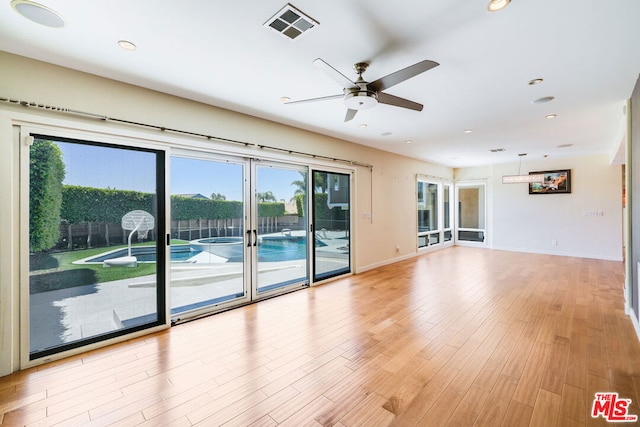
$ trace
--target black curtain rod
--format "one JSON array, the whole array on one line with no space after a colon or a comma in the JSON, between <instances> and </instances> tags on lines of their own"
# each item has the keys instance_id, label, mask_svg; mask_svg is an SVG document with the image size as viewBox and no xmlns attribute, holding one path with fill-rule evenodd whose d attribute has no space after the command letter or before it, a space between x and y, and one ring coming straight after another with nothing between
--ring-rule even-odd
<instances>
[{"instance_id":1,"label":"black curtain rod","mask_svg":"<svg viewBox=\"0 0 640 427\"><path fill-rule=\"evenodd\" d=\"M255 146L262 149L292 154L344 163L354 166L366 167L372 170L374 165L349 160L331 157L265 145L258 144L205 134L160 126L111 117L107 116L83 111L18 100L1 97L0 101L7 103L19 105L30 108L36 108L56 112L77 115L90 118L135 126L143 127L157 130L198 137L223 142L247 146Z\"/></svg>"}]
</instances>

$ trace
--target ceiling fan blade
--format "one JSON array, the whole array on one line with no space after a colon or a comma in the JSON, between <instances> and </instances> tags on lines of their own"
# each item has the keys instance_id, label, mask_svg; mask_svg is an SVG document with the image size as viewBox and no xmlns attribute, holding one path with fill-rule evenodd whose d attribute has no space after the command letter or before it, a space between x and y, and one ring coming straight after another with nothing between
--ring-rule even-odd
<instances>
[{"instance_id":1,"label":"ceiling fan blade","mask_svg":"<svg viewBox=\"0 0 640 427\"><path fill-rule=\"evenodd\" d=\"M329 77L335 81L343 88L357 88L358 86L352 81L330 65L323 60L318 58L313 61L313 65L325 73Z\"/></svg>"},{"instance_id":2,"label":"ceiling fan blade","mask_svg":"<svg viewBox=\"0 0 640 427\"><path fill-rule=\"evenodd\" d=\"M344 122L347 122L353 119L355 116L358 110L350 109L348 109L345 117Z\"/></svg>"},{"instance_id":3,"label":"ceiling fan blade","mask_svg":"<svg viewBox=\"0 0 640 427\"><path fill-rule=\"evenodd\" d=\"M336 95L333 95L321 97L307 99L291 101L286 102L283 104L293 104L306 103L319 101L335 99L340 99L344 97L344 94L340 94Z\"/></svg>"},{"instance_id":4,"label":"ceiling fan blade","mask_svg":"<svg viewBox=\"0 0 640 427\"><path fill-rule=\"evenodd\" d=\"M410 78L414 77L439 65L439 63L429 60L425 60L390 74L374 81L368 84L366 88L379 92L389 88Z\"/></svg>"},{"instance_id":5,"label":"ceiling fan blade","mask_svg":"<svg viewBox=\"0 0 640 427\"><path fill-rule=\"evenodd\" d=\"M378 96L378 102L385 104L413 110L418 111L422 111L424 105L406 99L385 93L379 91Z\"/></svg>"}]
</instances>

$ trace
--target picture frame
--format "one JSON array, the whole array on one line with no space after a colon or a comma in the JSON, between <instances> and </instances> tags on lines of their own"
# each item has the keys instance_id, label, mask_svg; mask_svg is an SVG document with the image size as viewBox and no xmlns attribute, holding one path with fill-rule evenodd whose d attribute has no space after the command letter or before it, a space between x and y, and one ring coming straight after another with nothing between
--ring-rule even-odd
<instances>
[{"instance_id":1,"label":"picture frame","mask_svg":"<svg viewBox=\"0 0 640 427\"><path fill-rule=\"evenodd\" d=\"M529 172L529 175L535 175L539 174L543 175L544 179L542 183L536 182L529 182L529 194L562 194L571 193L571 169L563 169L561 170L541 171L533 172Z\"/></svg>"}]
</instances>

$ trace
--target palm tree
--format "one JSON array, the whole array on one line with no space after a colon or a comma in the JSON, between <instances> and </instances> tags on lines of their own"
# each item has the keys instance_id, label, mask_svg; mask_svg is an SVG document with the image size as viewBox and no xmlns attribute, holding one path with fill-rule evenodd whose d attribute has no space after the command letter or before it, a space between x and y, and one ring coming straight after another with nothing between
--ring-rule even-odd
<instances>
[{"instance_id":1,"label":"palm tree","mask_svg":"<svg viewBox=\"0 0 640 427\"><path fill-rule=\"evenodd\" d=\"M321 192L319 193L325 193L327 189L327 173L323 172L314 172L314 180L315 188Z\"/></svg>"},{"instance_id":2,"label":"palm tree","mask_svg":"<svg viewBox=\"0 0 640 427\"><path fill-rule=\"evenodd\" d=\"M298 171L301 175L302 179L300 180L294 180L291 184L292 186L296 186L293 197L290 200L292 203L298 195L304 195L306 194L307 184L307 173L302 171Z\"/></svg>"},{"instance_id":3,"label":"palm tree","mask_svg":"<svg viewBox=\"0 0 640 427\"><path fill-rule=\"evenodd\" d=\"M272 191L268 191L264 192L258 192L257 194L257 198L259 202L277 202L277 200Z\"/></svg>"}]
</instances>

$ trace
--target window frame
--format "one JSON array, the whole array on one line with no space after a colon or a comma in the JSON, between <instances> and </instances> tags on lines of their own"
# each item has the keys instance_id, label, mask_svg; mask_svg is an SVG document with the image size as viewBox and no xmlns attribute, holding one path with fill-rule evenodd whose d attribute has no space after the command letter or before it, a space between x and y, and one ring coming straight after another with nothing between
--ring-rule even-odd
<instances>
[{"instance_id":1,"label":"window frame","mask_svg":"<svg viewBox=\"0 0 640 427\"><path fill-rule=\"evenodd\" d=\"M418 252L422 252L451 246L454 244L453 227L454 220L453 201L453 193L454 185L452 181L444 179L431 177L422 176L418 174L416 181L416 247ZM419 230L420 225L419 212L424 209L419 208L426 205L426 187L422 199L420 189L421 183L427 185L436 185L436 228L430 230L424 231ZM445 187L449 188L448 210L445 205ZM445 228L445 221L446 217L445 213L448 214L449 222L449 226ZM449 232L449 239L445 241L445 233ZM421 244L421 239L426 239L426 244Z\"/></svg>"},{"instance_id":2,"label":"window frame","mask_svg":"<svg viewBox=\"0 0 640 427\"><path fill-rule=\"evenodd\" d=\"M490 236L489 232L490 216L490 189L487 180L466 180L455 183L455 228L454 237L455 245L459 246L482 247L490 247ZM470 187L482 187L482 193L483 201L482 212L479 212L479 219L482 218L483 226L477 228L461 227L460 222L461 218L460 213L460 188L468 188ZM475 232L482 233L482 241L478 241L461 239L459 237L461 231L475 233Z\"/></svg>"}]
</instances>

